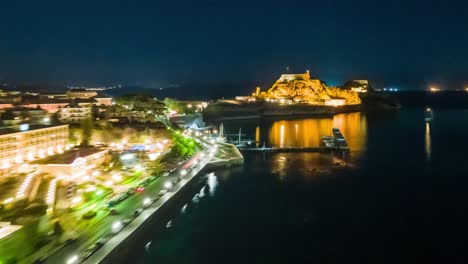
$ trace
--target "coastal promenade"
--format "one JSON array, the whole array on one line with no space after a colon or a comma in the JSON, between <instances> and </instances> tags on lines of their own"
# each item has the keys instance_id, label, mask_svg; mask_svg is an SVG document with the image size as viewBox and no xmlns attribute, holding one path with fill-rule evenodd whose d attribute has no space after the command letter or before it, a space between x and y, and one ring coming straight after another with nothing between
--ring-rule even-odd
<instances>
[{"instance_id":1,"label":"coastal promenade","mask_svg":"<svg viewBox=\"0 0 468 264\"><path fill-rule=\"evenodd\" d=\"M124 256L128 253L128 246L132 247L135 241L141 242L139 238L144 229L148 229L149 223L165 214L170 208L175 206L184 196L184 193L199 180L206 170L243 164L243 156L234 145L223 143L216 143L215 146L207 147L208 151L201 151L194 155L195 159L199 158L199 160L186 175L182 177L185 165L175 171L168 176L167 179L180 177L182 179L172 187L172 188L144 210L121 230L107 241L95 252L89 257L83 260L82 248L77 252L70 252L67 254L61 254L54 258L47 261L46 263L65 263L69 264L76 263L121 263L125 262ZM162 185L147 193L147 197L153 197L158 195L158 191L162 190ZM189 160L186 164L191 163Z\"/></svg>"}]
</instances>

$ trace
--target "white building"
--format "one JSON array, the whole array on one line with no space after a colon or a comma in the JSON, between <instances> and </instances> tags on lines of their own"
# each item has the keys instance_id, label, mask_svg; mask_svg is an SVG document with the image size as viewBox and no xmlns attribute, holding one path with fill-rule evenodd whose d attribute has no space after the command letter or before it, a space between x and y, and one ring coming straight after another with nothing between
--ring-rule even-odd
<instances>
[{"instance_id":1,"label":"white building","mask_svg":"<svg viewBox=\"0 0 468 264\"><path fill-rule=\"evenodd\" d=\"M69 105L59 109L59 120L64 123L80 123L83 119L92 117L91 116L91 106L82 106L75 104L69 104Z\"/></svg>"},{"instance_id":2,"label":"white building","mask_svg":"<svg viewBox=\"0 0 468 264\"><path fill-rule=\"evenodd\" d=\"M30 161L46 157L47 156L63 152L67 145L69 136L68 125L53 126L35 125L22 124L22 125L0 129L0 175L6 174L11 166L22 164L26 161Z\"/></svg>"}]
</instances>

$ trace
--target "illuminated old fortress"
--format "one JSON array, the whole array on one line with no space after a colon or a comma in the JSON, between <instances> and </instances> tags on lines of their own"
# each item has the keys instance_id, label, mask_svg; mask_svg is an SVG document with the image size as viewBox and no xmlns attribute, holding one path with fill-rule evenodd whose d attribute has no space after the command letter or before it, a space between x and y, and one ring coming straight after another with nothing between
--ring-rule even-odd
<instances>
[{"instance_id":1,"label":"illuminated old fortress","mask_svg":"<svg viewBox=\"0 0 468 264\"><path fill-rule=\"evenodd\" d=\"M269 102L276 102L292 104L330 105L332 106L361 104L361 101L357 91L339 88L337 87L328 87L325 83L318 79L312 79L308 70L306 73L300 74L282 74L280 78L275 82L271 88L266 91L261 91L259 87L256 90L252 95L252 100L263 100Z\"/></svg>"}]
</instances>

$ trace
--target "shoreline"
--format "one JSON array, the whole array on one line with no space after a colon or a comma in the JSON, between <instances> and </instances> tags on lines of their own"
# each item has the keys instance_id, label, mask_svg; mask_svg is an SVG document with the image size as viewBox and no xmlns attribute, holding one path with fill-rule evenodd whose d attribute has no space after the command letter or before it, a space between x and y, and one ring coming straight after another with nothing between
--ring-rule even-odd
<instances>
[{"instance_id":1,"label":"shoreline","mask_svg":"<svg viewBox=\"0 0 468 264\"><path fill-rule=\"evenodd\" d=\"M174 186L177 189L164 195L152 205L145 210L136 218L123 230L114 236L89 258L82 263L127 263L126 261L133 252L139 248L143 248L145 244L146 239L140 239L150 234L154 227L164 223L170 212L185 202L187 195L191 194L191 190L199 184L202 179L201 176L205 175L206 173L220 168L224 168L243 164L244 158L234 145L226 143L220 143L222 145L231 147L234 151L235 157L227 159L211 159L201 168L197 172L195 170Z\"/></svg>"},{"instance_id":2,"label":"shoreline","mask_svg":"<svg viewBox=\"0 0 468 264\"><path fill-rule=\"evenodd\" d=\"M290 105L280 106L276 108L271 106L265 107L245 106L224 108L208 110L204 116L209 120L221 121L238 120L247 120L269 118L287 118L292 116L297 117L331 118L337 114L358 112L362 112L364 108L362 104L357 105L333 106L316 106Z\"/></svg>"}]
</instances>

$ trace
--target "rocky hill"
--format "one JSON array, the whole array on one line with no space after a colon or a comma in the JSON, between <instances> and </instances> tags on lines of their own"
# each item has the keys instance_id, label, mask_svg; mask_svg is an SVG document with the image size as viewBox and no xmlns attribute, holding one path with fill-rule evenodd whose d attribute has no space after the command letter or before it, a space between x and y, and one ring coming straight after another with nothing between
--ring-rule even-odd
<instances>
[{"instance_id":1,"label":"rocky hill","mask_svg":"<svg viewBox=\"0 0 468 264\"><path fill-rule=\"evenodd\" d=\"M259 93L257 96L265 99L290 99L297 103L318 104L322 103L326 100L333 99L345 99L345 103L348 105L361 103L358 93L348 90L335 87L328 87L325 83L318 79L311 79L308 72L304 74L283 74L273 85L268 91Z\"/></svg>"}]
</instances>

